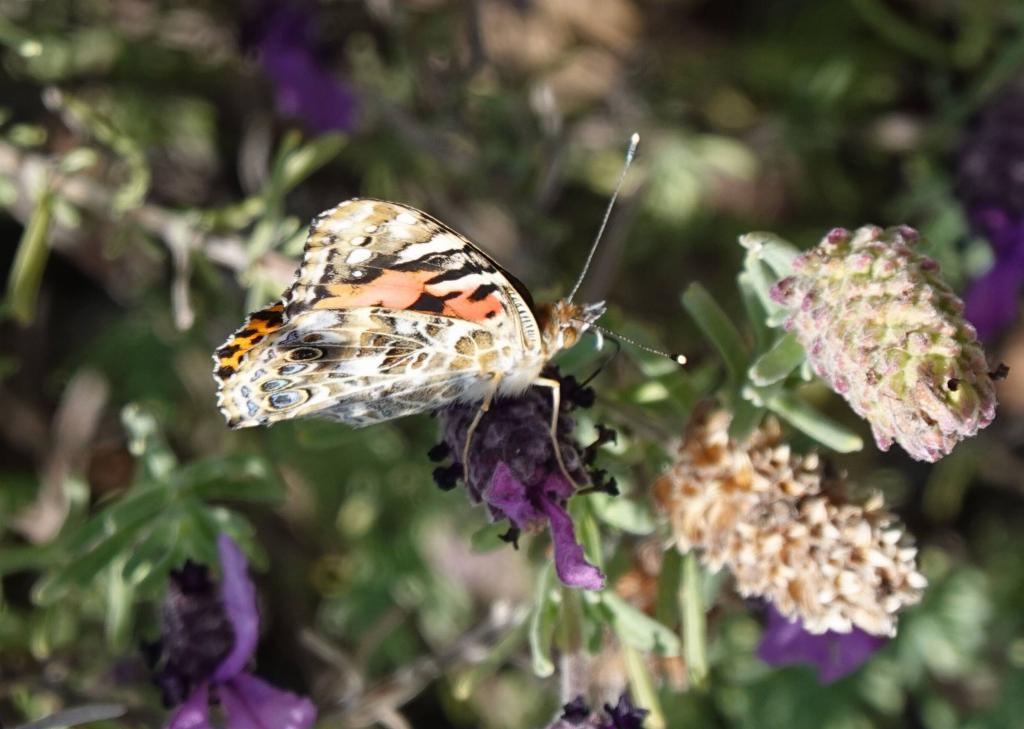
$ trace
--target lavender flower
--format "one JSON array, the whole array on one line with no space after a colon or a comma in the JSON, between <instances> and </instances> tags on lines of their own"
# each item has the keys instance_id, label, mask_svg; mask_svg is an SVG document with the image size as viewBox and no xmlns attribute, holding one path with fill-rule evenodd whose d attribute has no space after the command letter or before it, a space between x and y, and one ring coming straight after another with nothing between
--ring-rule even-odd
<instances>
[{"instance_id":1,"label":"lavender flower","mask_svg":"<svg viewBox=\"0 0 1024 729\"><path fill-rule=\"evenodd\" d=\"M548 729L642 729L644 719L649 712L634 706L627 694L622 694L614 707L606 703L602 714L592 714L581 695L564 706L562 714Z\"/></svg>"},{"instance_id":2,"label":"lavender flower","mask_svg":"<svg viewBox=\"0 0 1024 729\"><path fill-rule=\"evenodd\" d=\"M162 640L148 651L150 661L155 669L154 681L162 690L166 704L179 705L167 729L211 729L210 703L213 693L224 709L227 729L254 729L258 726L270 726L276 729L308 729L315 721L317 711L310 700L278 689L243 671L255 651L259 627L254 586L247 574L247 561L237 545L227 535L220 535L218 545L222 574L220 589L216 589L205 567L187 562L181 570L174 571L163 609Z\"/></svg>"},{"instance_id":3,"label":"lavender flower","mask_svg":"<svg viewBox=\"0 0 1024 729\"><path fill-rule=\"evenodd\" d=\"M992 269L972 285L966 296L966 316L975 325L982 340L991 340L1015 320L1019 312L1019 295L1024 279L1024 178L1020 172L1024 159L1024 81L1018 80L995 94L963 134L957 156L955 191L966 213L972 228L991 243L995 256Z\"/></svg>"},{"instance_id":4,"label":"lavender flower","mask_svg":"<svg viewBox=\"0 0 1024 729\"><path fill-rule=\"evenodd\" d=\"M521 531L549 526L554 544L556 572L564 584L595 590L604 587L604 574L586 561L582 548L576 540L573 523L565 504L576 488L561 470L550 439L551 398L546 390L531 388L520 398L496 399L481 419L472 437L467 468L458 460L463 452L469 427L479 409L479 405L455 405L439 411L443 443L430 453L436 459L452 455L454 464L435 470L435 479L442 488L452 488L467 471L469 496L474 503L486 503L493 521L508 519L512 527L506 538L514 543ZM614 436L607 430L602 430L597 444L582 450L572 435L574 424L568 413L576 405L588 406L593 400L593 391L579 386L573 377L561 378L562 406L558 417L557 438L564 464L573 481L581 483L592 479L599 489L615 490L613 482L606 481L601 471L587 471L598 445Z\"/></svg>"},{"instance_id":5,"label":"lavender flower","mask_svg":"<svg viewBox=\"0 0 1024 729\"><path fill-rule=\"evenodd\" d=\"M805 350L811 369L870 423L878 448L886 452L895 441L913 458L933 463L948 454L959 441L975 435L995 418L996 394L984 352L977 341L975 329L962 317L963 305L940 276L937 263L920 253L920 234L905 225L886 230L868 225L851 232L837 228L828 233L819 244L794 260L792 274L779 281L770 291L772 298L786 310L785 329L792 330Z\"/></svg>"},{"instance_id":6,"label":"lavender flower","mask_svg":"<svg viewBox=\"0 0 1024 729\"><path fill-rule=\"evenodd\" d=\"M786 666L796 664L808 664L816 668L818 681L823 684L832 683L856 671L877 651L887 643L887 638L875 636L857 628L845 633L830 631L820 634L813 634L806 630L799 619L789 620L769 604L767 622L758 651L758 656L771 666Z\"/></svg>"},{"instance_id":7,"label":"lavender flower","mask_svg":"<svg viewBox=\"0 0 1024 729\"><path fill-rule=\"evenodd\" d=\"M356 97L350 88L323 66L314 53L316 19L311 13L294 4L283 2L274 2L269 4L261 23L262 29L257 35L256 46L261 64L273 83L277 108L282 115L302 120L314 131L351 130L355 124Z\"/></svg>"}]
</instances>

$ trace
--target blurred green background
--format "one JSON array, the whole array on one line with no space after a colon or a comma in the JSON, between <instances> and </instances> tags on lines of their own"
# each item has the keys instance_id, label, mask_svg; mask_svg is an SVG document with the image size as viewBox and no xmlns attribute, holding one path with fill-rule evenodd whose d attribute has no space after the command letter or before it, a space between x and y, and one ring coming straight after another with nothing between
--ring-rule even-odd
<instances>
[{"instance_id":1,"label":"blurred green background","mask_svg":"<svg viewBox=\"0 0 1024 729\"><path fill-rule=\"evenodd\" d=\"M583 291L584 300L609 299L613 329L691 358L683 373L627 348L594 380L599 405L580 422L586 443L597 419L620 430L620 443L603 456L636 514L601 516L601 541L612 582L629 570L635 549L663 537L647 514L647 492L695 400L718 387L722 364L679 303L684 287L699 280L748 335L735 278L742 261L739 233L768 229L807 247L833 226L910 223L924 232L949 281L961 292L993 262L989 244L971 233L953 190L957 145L971 118L1024 69L1024 6L1013 0L462 0L323 0L319 2L148 2L144 0L0 0L0 232L8 279L0 339L0 725L12 726L79 703L121 702L128 715L95 727L158 727L165 716L139 657L138 644L155 636L166 571L188 557L213 563L213 535L227 529L257 556L265 634L258 655L259 674L315 698L326 726L523 728L544 725L559 703L557 679L536 677L525 637L546 541L528 538L518 553L478 533L487 518L461 491L438 491L425 453L437 441L436 424L426 415L361 430L314 422L290 422L257 431L229 432L215 408L210 355L249 310L273 300L290 280L309 218L349 196L373 196L421 207L473 239L546 301L567 292L579 272L634 130L641 134L640 152ZM856 675L823 688L807 668L772 669L756 659L760 613L724 588L708 619L711 679L706 690L691 690L651 668L667 727L847 728L1020 726L1024 703L1024 398L1011 376L994 426L933 467L873 447L835 459L861 483L880 488L917 538L930 590L902 619L900 635ZM991 343L990 357L1024 373L1024 331L1016 324ZM627 669L612 639L594 662L594 684L621 687ZM866 427L823 388L808 397L870 443ZM565 360L566 370L585 377L599 357L587 343Z\"/></svg>"}]
</instances>

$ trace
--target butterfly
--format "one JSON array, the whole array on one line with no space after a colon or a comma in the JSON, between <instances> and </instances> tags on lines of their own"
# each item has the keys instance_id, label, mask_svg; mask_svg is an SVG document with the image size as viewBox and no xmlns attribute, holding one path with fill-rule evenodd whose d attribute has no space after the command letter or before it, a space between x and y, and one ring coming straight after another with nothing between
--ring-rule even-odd
<instances>
[{"instance_id":1,"label":"butterfly","mask_svg":"<svg viewBox=\"0 0 1024 729\"><path fill-rule=\"evenodd\" d=\"M558 382L540 375L555 353L572 345L604 313L604 303L577 305L566 299L547 306L536 306L524 285L463 236L424 212L400 203L355 198L322 213L312 221L296 279L277 302L251 315L214 354L218 406L231 428L251 427L304 416L324 418L360 427L458 403L481 403L478 419L495 396L521 394L532 385L551 388L553 434L558 414Z\"/></svg>"}]
</instances>

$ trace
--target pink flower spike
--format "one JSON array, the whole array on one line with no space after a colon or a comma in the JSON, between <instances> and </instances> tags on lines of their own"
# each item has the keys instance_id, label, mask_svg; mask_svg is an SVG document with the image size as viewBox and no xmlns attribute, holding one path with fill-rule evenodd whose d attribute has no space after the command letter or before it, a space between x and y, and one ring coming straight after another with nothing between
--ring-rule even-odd
<instances>
[{"instance_id":1,"label":"pink flower spike","mask_svg":"<svg viewBox=\"0 0 1024 729\"><path fill-rule=\"evenodd\" d=\"M227 718L227 729L308 729L316 721L316 710L311 700L286 691L282 691L259 679L247 674L239 674L221 687L219 693Z\"/></svg>"},{"instance_id":2,"label":"pink flower spike","mask_svg":"<svg viewBox=\"0 0 1024 729\"><path fill-rule=\"evenodd\" d=\"M222 533L218 538L218 549L222 572L221 588L223 605L234 633L234 644L231 651L218 667L212 678L217 682L226 681L239 674L252 657L258 642L259 623L255 587L248 575L246 558L237 545L230 537Z\"/></svg>"}]
</instances>

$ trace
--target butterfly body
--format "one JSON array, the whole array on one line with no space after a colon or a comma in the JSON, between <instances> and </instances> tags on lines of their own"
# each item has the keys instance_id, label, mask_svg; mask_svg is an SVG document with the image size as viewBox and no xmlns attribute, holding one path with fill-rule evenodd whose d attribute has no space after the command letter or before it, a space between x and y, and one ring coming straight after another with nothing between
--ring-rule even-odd
<instances>
[{"instance_id":1,"label":"butterfly body","mask_svg":"<svg viewBox=\"0 0 1024 729\"><path fill-rule=\"evenodd\" d=\"M541 370L558 350L571 345L603 311L603 305L578 306L562 300L536 314L529 291L470 242L427 214L404 205L369 199L352 199L314 218L296 279L279 302L253 314L214 355L219 407L232 428L249 427L301 416L317 416L359 427L459 402L486 402L494 395L518 395L539 380Z\"/></svg>"}]
</instances>

